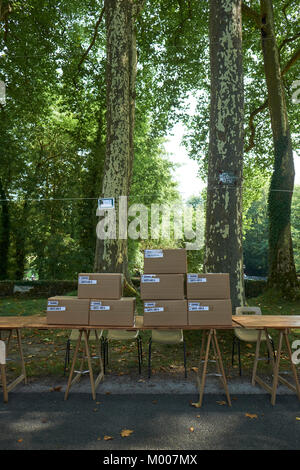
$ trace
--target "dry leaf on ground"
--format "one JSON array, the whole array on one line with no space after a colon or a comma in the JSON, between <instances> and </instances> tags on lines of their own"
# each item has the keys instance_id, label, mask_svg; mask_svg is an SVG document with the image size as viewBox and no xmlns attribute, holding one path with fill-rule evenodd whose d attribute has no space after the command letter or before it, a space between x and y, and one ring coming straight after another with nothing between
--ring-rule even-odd
<instances>
[{"instance_id":1,"label":"dry leaf on ground","mask_svg":"<svg viewBox=\"0 0 300 470\"><path fill-rule=\"evenodd\" d=\"M259 417L256 415L258 414L245 413L245 416L251 418L251 419Z\"/></svg>"},{"instance_id":2,"label":"dry leaf on ground","mask_svg":"<svg viewBox=\"0 0 300 470\"><path fill-rule=\"evenodd\" d=\"M123 437L127 437L131 435L134 431L133 430L125 429L121 431L121 436Z\"/></svg>"},{"instance_id":3,"label":"dry leaf on ground","mask_svg":"<svg viewBox=\"0 0 300 470\"><path fill-rule=\"evenodd\" d=\"M192 404L190 405L196 408L200 408L202 406L198 403L200 402L194 403L191 402L190 404Z\"/></svg>"},{"instance_id":4,"label":"dry leaf on ground","mask_svg":"<svg viewBox=\"0 0 300 470\"><path fill-rule=\"evenodd\" d=\"M108 440L112 440L114 438L111 436L105 435L103 439L106 441Z\"/></svg>"}]
</instances>

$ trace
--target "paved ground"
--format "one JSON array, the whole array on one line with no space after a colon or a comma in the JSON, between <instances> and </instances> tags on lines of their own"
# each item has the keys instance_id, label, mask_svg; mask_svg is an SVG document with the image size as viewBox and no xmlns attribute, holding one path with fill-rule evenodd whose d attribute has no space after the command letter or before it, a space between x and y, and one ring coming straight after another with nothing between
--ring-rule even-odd
<instances>
[{"instance_id":1,"label":"paved ground","mask_svg":"<svg viewBox=\"0 0 300 470\"><path fill-rule=\"evenodd\" d=\"M295 395L291 393L285 394L287 389L280 388L275 408L270 403L269 396L258 387L251 387L248 379L230 381L229 385L233 404L231 408L224 404L225 397L212 376L208 380L203 407L199 409L192 407L190 403L197 401L198 396L195 385L192 381L181 381L143 380L111 377L99 386L96 402L91 399L88 379L84 378L80 384L71 389L68 401L64 401L64 383L34 382L26 386L18 386L9 396L9 404L0 403L0 450L32 449L65 450L101 450L106 452L99 454L100 461L113 450L177 450L266 449L291 450L300 448L300 405ZM121 433L125 428L134 431L127 437L121 437ZM105 436L111 436L111 440L105 440Z\"/></svg>"}]
</instances>

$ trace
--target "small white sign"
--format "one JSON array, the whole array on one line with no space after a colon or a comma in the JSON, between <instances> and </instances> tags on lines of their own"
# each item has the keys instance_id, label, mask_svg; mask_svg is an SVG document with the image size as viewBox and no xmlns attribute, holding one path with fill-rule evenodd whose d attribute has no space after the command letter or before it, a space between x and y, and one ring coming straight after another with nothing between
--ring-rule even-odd
<instances>
[{"instance_id":1,"label":"small white sign","mask_svg":"<svg viewBox=\"0 0 300 470\"><path fill-rule=\"evenodd\" d=\"M209 306L203 306L199 304L201 303L191 302L189 304L189 311L209 311Z\"/></svg>"},{"instance_id":2,"label":"small white sign","mask_svg":"<svg viewBox=\"0 0 300 470\"><path fill-rule=\"evenodd\" d=\"M154 307L150 308L144 308L144 312L162 312L164 311L164 307Z\"/></svg>"},{"instance_id":3,"label":"small white sign","mask_svg":"<svg viewBox=\"0 0 300 470\"><path fill-rule=\"evenodd\" d=\"M54 305L58 305L58 301L48 301L48 304L49 306Z\"/></svg>"},{"instance_id":4,"label":"small white sign","mask_svg":"<svg viewBox=\"0 0 300 470\"><path fill-rule=\"evenodd\" d=\"M198 274L188 274L187 277L187 282L190 283L202 283L207 282L207 278L203 277L198 277Z\"/></svg>"},{"instance_id":5,"label":"small white sign","mask_svg":"<svg viewBox=\"0 0 300 470\"><path fill-rule=\"evenodd\" d=\"M91 280L90 281L89 276L79 276L79 284L97 284L97 280Z\"/></svg>"},{"instance_id":6,"label":"small white sign","mask_svg":"<svg viewBox=\"0 0 300 470\"><path fill-rule=\"evenodd\" d=\"M91 301L91 306L102 305L102 302L100 301Z\"/></svg>"},{"instance_id":7,"label":"small white sign","mask_svg":"<svg viewBox=\"0 0 300 470\"><path fill-rule=\"evenodd\" d=\"M145 275L145 277L143 274L141 281L143 283L149 283L160 282L160 278L152 277L152 274L150 278L149 275Z\"/></svg>"},{"instance_id":8,"label":"small white sign","mask_svg":"<svg viewBox=\"0 0 300 470\"><path fill-rule=\"evenodd\" d=\"M144 307L155 307L156 303L157 302L145 302L144 305Z\"/></svg>"},{"instance_id":9,"label":"small white sign","mask_svg":"<svg viewBox=\"0 0 300 470\"><path fill-rule=\"evenodd\" d=\"M98 208L99 210L103 210L114 209L115 205L115 199L113 198L99 198L98 201Z\"/></svg>"},{"instance_id":10,"label":"small white sign","mask_svg":"<svg viewBox=\"0 0 300 470\"><path fill-rule=\"evenodd\" d=\"M66 309L66 307L64 306L60 307L47 307L47 311L65 311Z\"/></svg>"},{"instance_id":11,"label":"small white sign","mask_svg":"<svg viewBox=\"0 0 300 470\"><path fill-rule=\"evenodd\" d=\"M163 256L163 250L159 249L154 249L152 250L144 250L145 258L162 258Z\"/></svg>"},{"instance_id":12,"label":"small white sign","mask_svg":"<svg viewBox=\"0 0 300 470\"><path fill-rule=\"evenodd\" d=\"M95 310L99 311L110 310L110 306L97 305L93 305L92 307L91 305L91 310Z\"/></svg>"}]
</instances>

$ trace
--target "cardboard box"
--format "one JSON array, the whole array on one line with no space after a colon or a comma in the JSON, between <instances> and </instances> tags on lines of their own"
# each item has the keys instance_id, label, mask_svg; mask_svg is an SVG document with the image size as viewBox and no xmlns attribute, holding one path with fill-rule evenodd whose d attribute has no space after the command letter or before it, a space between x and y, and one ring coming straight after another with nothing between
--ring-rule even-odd
<instances>
[{"instance_id":1,"label":"cardboard box","mask_svg":"<svg viewBox=\"0 0 300 470\"><path fill-rule=\"evenodd\" d=\"M120 299L122 295L122 288L123 278L122 274L118 273L80 273L78 276L78 298L85 298L89 299L93 298L104 299Z\"/></svg>"},{"instance_id":2,"label":"cardboard box","mask_svg":"<svg viewBox=\"0 0 300 470\"><path fill-rule=\"evenodd\" d=\"M48 298L47 313L47 324L64 325L80 325L87 326L89 323L89 299L80 299L74 296L57 296Z\"/></svg>"},{"instance_id":3,"label":"cardboard box","mask_svg":"<svg viewBox=\"0 0 300 470\"><path fill-rule=\"evenodd\" d=\"M158 249L154 250L144 250L144 274L158 273L167 274L187 273L187 254L185 249Z\"/></svg>"},{"instance_id":4,"label":"cardboard box","mask_svg":"<svg viewBox=\"0 0 300 470\"><path fill-rule=\"evenodd\" d=\"M187 300L158 300L156 301L144 301L144 326L150 327L163 326L187 326Z\"/></svg>"},{"instance_id":5,"label":"cardboard box","mask_svg":"<svg viewBox=\"0 0 300 470\"><path fill-rule=\"evenodd\" d=\"M195 274L187 273L187 299L230 299L230 288L229 273L211 273Z\"/></svg>"},{"instance_id":6,"label":"cardboard box","mask_svg":"<svg viewBox=\"0 0 300 470\"><path fill-rule=\"evenodd\" d=\"M141 276L140 292L141 294L141 299L145 300L160 299L164 299L175 300L184 299L184 274L145 274Z\"/></svg>"},{"instance_id":7,"label":"cardboard box","mask_svg":"<svg viewBox=\"0 0 300 470\"><path fill-rule=\"evenodd\" d=\"M214 326L227 325L232 326L232 307L230 299L214 300L208 299L206 300L188 300L188 325L201 326L207 326L209 325Z\"/></svg>"},{"instance_id":8,"label":"cardboard box","mask_svg":"<svg viewBox=\"0 0 300 470\"><path fill-rule=\"evenodd\" d=\"M136 299L130 297L126 297L117 300L113 300L109 299L105 300L101 299L92 299L90 302L90 307L89 324L93 326L124 326L133 327L135 315Z\"/></svg>"}]
</instances>

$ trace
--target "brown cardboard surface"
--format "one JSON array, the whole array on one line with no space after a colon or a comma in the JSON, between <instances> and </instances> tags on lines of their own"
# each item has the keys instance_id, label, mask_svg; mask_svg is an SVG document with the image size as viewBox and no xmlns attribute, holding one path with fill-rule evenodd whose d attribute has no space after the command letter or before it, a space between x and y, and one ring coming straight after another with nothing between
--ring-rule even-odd
<instances>
[{"instance_id":1,"label":"brown cardboard surface","mask_svg":"<svg viewBox=\"0 0 300 470\"><path fill-rule=\"evenodd\" d=\"M148 274L141 277L140 291L141 295L141 299L145 300L160 299L164 299L175 300L184 299L184 274ZM147 280L149 282L144 282Z\"/></svg>"},{"instance_id":2,"label":"brown cardboard surface","mask_svg":"<svg viewBox=\"0 0 300 470\"><path fill-rule=\"evenodd\" d=\"M232 325L232 307L230 299L201 299L189 300L187 301L188 305L188 325ZM193 312L192 308L196 308Z\"/></svg>"},{"instance_id":3,"label":"brown cardboard surface","mask_svg":"<svg viewBox=\"0 0 300 470\"><path fill-rule=\"evenodd\" d=\"M74 296L56 296L48 298L47 307L47 323L51 324L84 325L89 325L89 299L80 299Z\"/></svg>"},{"instance_id":4,"label":"brown cardboard surface","mask_svg":"<svg viewBox=\"0 0 300 470\"><path fill-rule=\"evenodd\" d=\"M90 306L89 324L95 326L111 326L115 325L133 327L134 325L134 321L136 301L135 297L125 297L117 300L111 299L91 299Z\"/></svg>"},{"instance_id":5,"label":"brown cardboard surface","mask_svg":"<svg viewBox=\"0 0 300 470\"><path fill-rule=\"evenodd\" d=\"M158 273L167 274L187 273L187 254L185 249L163 249L159 250L144 250L144 274Z\"/></svg>"},{"instance_id":6,"label":"brown cardboard surface","mask_svg":"<svg viewBox=\"0 0 300 470\"><path fill-rule=\"evenodd\" d=\"M154 301L144 301L144 326L154 327L161 326L182 326L187 325L187 300L156 300Z\"/></svg>"},{"instance_id":7,"label":"brown cardboard surface","mask_svg":"<svg viewBox=\"0 0 300 470\"><path fill-rule=\"evenodd\" d=\"M187 299L230 299L230 290L229 273L187 273Z\"/></svg>"},{"instance_id":8,"label":"brown cardboard surface","mask_svg":"<svg viewBox=\"0 0 300 470\"><path fill-rule=\"evenodd\" d=\"M78 298L85 298L89 299L93 298L104 299L120 299L122 295L122 274L116 273L80 273L78 276Z\"/></svg>"}]
</instances>

